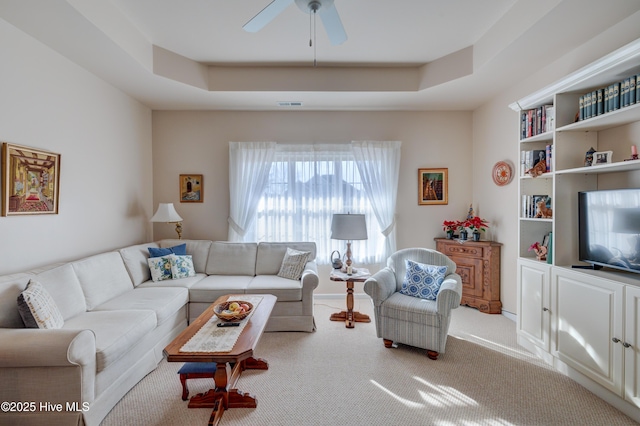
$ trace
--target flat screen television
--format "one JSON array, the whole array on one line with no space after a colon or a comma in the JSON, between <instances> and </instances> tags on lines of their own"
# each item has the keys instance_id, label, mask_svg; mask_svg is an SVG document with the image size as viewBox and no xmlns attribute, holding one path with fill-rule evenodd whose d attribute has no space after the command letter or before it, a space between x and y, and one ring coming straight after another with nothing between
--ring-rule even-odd
<instances>
[{"instance_id":1,"label":"flat screen television","mask_svg":"<svg viewBox=\"0 0 640 426\"><path fill-rule=\"evenodd\" d=\"M631 272L640 273L640 189L622 189L618 190L604 190L579 192L578 197L579 225L579 260L591 264L596 268L607 267Z\"/></svg>"}]
</instances>

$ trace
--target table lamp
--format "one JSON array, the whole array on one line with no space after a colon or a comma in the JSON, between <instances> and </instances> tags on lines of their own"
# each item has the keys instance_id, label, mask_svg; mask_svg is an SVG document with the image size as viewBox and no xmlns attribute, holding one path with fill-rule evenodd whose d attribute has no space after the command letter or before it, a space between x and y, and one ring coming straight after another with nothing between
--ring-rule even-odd
<instances>
[{"instance_id":1,"label":"table lamp","mask_svg":"<svg viewBox=\"0 0 640 426\"><path fill-rule=\"evenodd\" d=\"M351 240L365 240L368 238L366 226L365 216L362 214L334 214L332 218L331 231L331 239L343 240L347 240L346 259L344 272L353 273L351 254Z\"/></svg>"},{"instance_id":2,"label":"table lamp","mask_svg":"<svg viewBox=\"0 0 640 426\"><path fill-rule=\"evenodd\" d=\"M172 203L160 203L156 212L150 220L152 222L157 222L176 223L176 227L175 229L178 235L178 239L181 239L182 227L181 221L183 220L176 211Z\"/></svg>"}]
</instances>

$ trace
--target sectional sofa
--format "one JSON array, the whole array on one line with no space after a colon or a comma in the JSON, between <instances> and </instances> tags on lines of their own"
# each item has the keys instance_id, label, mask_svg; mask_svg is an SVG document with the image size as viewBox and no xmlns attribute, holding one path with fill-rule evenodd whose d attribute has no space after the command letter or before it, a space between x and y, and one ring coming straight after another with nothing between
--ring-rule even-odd
<instances>
[{"instance_id":1,"label":"sectional sofa","mask_svg":"<svg viewBox=\"0 0 640 426\"><path fill-rule=\"evenodd\" d=\"M273 293L278 298L266 331L315 331L313 315L313 292L318 284L315 243L235 243L200 240L163 240L158 242L136 245L70 262L0 277L0 401L10 402L0 415L3 424L55 425L68 424L98 425L113 407L134 385L155 368L162 358L164 347L220 295ZM63 326L54 329L26 328L17 306L17 299L30 281L40 283L59 312ZM168 248L184 243L193 263L194 277L152 281L148 261L150 248ZM311 253L298 281L277 276L288 248Z\"/></svg>"}]
</instances>

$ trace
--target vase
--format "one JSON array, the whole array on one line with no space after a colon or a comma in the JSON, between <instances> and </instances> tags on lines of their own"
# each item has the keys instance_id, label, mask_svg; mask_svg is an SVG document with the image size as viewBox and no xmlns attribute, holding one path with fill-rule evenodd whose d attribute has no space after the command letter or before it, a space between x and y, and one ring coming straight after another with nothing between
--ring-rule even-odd
<instances>
[{"instance_id":1,"label":"vase","mask_svg":"<svg viewBox=\"0 0 640 426\"><path fill-rule=\"evenodd\" d=\"M446 239L450 239L449 240L453 239L454 231L450 230L449 229L446 233Z\"/></svg>"},{"instance_id":2,"label":"vase","mask_svg":"<svg viewBox=\"0 0 640 426\"><path fill-rule=\"evenodd\" d=\"M480 241L480 237L481 235L479 231L474 231L472 235L473 237L473 241Z\"/></svg>"},{"instance_id":3,"label":"vase","mask_svg":"<svg viewBox=\"0 0 640 426\"><path fill-rule=\"evenodd\" d=\"M460 235L459 239L462 240L467 240L468 235L468 231L466 230L462 230L461 232L460 230Z\"/></svg>"}]
</instances>

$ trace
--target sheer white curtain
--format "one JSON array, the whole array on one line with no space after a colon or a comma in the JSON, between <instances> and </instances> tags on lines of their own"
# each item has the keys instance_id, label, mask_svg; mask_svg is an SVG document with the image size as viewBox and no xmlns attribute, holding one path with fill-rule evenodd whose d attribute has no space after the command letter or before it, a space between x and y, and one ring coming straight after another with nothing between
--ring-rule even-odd
<instances>
[{"instance_id":1,"label":"sheer white curtain","mask_svg":"<svg viewBox=\"0 0 640 426\"><path fill-rule=\"evenodd\" d=\"M399 174L401 147L401 142L397 141L382 142L372 141L354 141L352 145L353 153L364 189L368 196L384 240L383 260L396 251L396 231L395 214Z\"/></svg>"},{"instance_id":2,"label":"sheer white curtain","mask_svg":"<svg viewBox=\"0 0 640 426\"><path fill-rule=\"evenodd\" d=\"M312 241L316 243L318 263L324 264L329 263L331 252L337 250L344 255L345 241L331 240L330 235L332 215L336 213L356 213L365 214L370 239L361 241L354 241L352 245L354 264L375 263L383 261L384 239L357 169L350 144L277 144L276 153L269 177L267 186L257 208L257 218L252 228L250 237L257 241Z\"/></svg>"},{"instance_id":3,"label":"sheer white curtain","mask_svg":"<svg viewBox=\"0 0 640 426\"><path fill-rule=\"evenodd\" d=\"M229 142L229 174L230 196L230 208L228 241L245 241L249 240L247 233L256 216L256 209L266 186L276 150L276 142Z\"/></svg>"}]
</instances>

